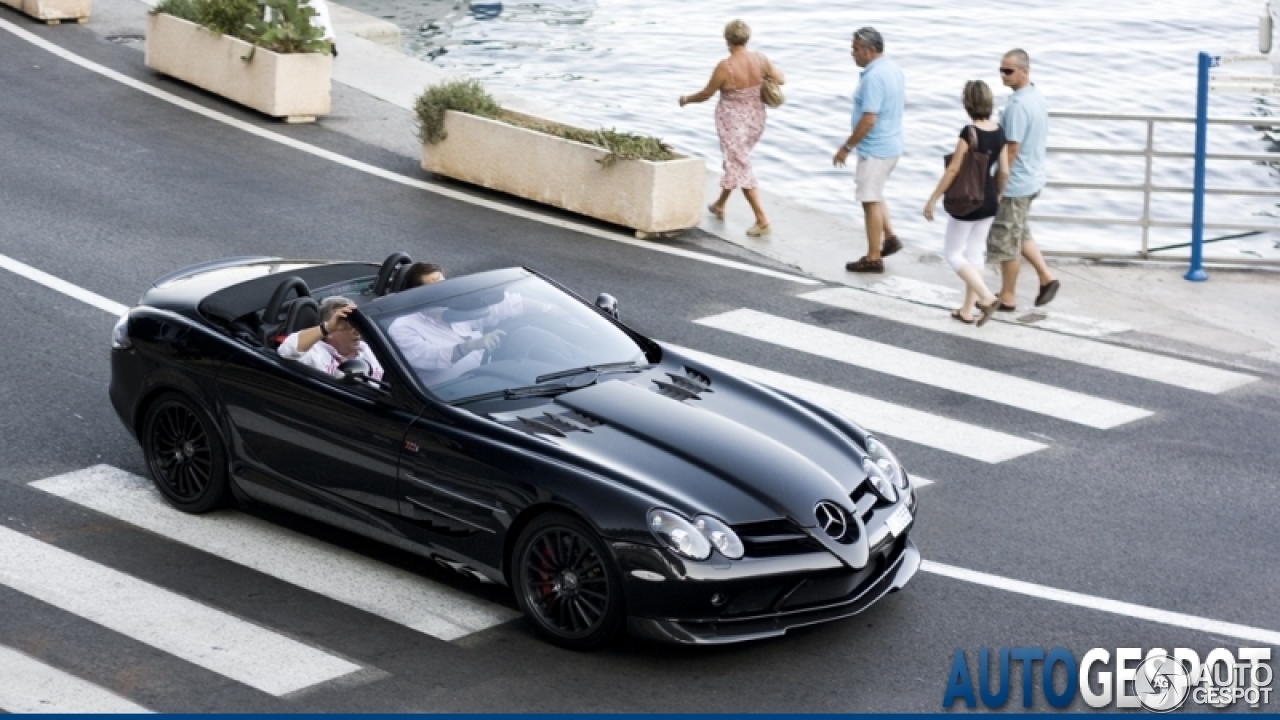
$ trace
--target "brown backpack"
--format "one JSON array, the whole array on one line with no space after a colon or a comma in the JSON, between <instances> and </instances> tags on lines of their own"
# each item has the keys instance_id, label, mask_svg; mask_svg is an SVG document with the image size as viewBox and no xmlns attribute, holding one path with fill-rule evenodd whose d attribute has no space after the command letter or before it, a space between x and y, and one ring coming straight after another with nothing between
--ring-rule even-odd
<instances>
[{"instance_id":1,"label":"brown backpack","mask_svg":"<svg viewBox=\"0 0 1280 720\"><path fill-rule=\"evenodd\" d=\"M990 152L978 152L978 143L976 127L969 125L968 142L969 148L953 181L944 195L943 204L944 209L951 217L962 217L978 210L984 205L986 185L989 175ZM947 154L944 158L944 168L950 165L953 154Z\"/></svg>"}]
</instances>

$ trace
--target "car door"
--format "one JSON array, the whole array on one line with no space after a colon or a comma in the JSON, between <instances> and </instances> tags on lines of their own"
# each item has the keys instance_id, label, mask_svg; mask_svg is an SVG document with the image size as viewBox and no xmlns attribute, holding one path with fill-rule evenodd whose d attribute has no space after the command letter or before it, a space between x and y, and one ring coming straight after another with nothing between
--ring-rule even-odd
<instances>
[{"instance_id":1,"label":"car door","mask_svg":"<svg viewBox=\"0 0 1280 720\"><path fill-rule=\"evenodd\" d=\"M233 472L247 493L261 500L339 524L354 519L394 533L391 521L398 513L397 474L404 435L421 404L397 381L388 377L389 389L338 380L324 373L267 352L246 352L226 363L219 376L220 394L233 428Z\"/></svg>"},{"instance_id":2,"label":"car door","mask_svg":"<svg viewBox=\"0 0 1280 720\"><path fill-rule=\"evenodd\" d=\"M484 419L440 405L429 404L411 426L405 438L399 485L401 514L420 529L419 541L452 550L477 564L477 568L495 575L500 567L506 531L515 517L536 498L536 491L531 479L523 475L520 449L507 444L493 432L492 423Z\"/></svg>"}]
</instances>

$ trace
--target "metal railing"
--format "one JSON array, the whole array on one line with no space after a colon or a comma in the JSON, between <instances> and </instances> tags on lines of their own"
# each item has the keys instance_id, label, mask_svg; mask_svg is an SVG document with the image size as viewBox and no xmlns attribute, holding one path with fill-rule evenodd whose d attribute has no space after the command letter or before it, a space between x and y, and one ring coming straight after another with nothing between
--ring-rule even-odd
<instances>
[{"instance_id":1,"label":"metal railing","mask_svg":"<svg viewBox=\"0 0 1280 720\"><path fill-rule=\"evenodd\" d=\"M1149 242L1150 228L1184 228L1190 232L1192 221L1157 220L1150 217L1152 193L1194 193L1192 186L1154 185L1152 179L1153 159L1160 158L1194 160L1195 152L1156 150L1154 144L1156 123L1196 124L1195 116L1136 115L1081 112L1050 112L1050 118L1079 120L1135 122L1146 123L1145 145L1144 149L1123 149L1068 147L1047 147L1047 153L1120 157L1144 157L1144 168L1142 184L1069 182L1051 181L1045 184L1047 188L1102 191L1142 192L1142 215L1138 218L1036 215L1029 216L1033 221L1098 226L1135 226L1141 228L1141 249L1136 253L1115 253L1088 251L1055 251L1042 248L1045 255L1099 259L1148 259L1152 257ZM1280 118L1252 117L1221 117L1208 119L1209 125L1226 125L1280 128ZM1280 163L1280 153L1207 153L1207 159L1216 160ZM1280 224L1264 225L1237 223L1206 223L1202 226L1207 229L1250 233L1280 231ZM1280 199L1280 188L1269 190L1237 188L1206 188L1205 194L1266 197ZM1205 257L1208 261L1255 265L1280 265L1280 260ZM1159 250L1181 246L1170 246Z\"/></svg>"}]
</instances>

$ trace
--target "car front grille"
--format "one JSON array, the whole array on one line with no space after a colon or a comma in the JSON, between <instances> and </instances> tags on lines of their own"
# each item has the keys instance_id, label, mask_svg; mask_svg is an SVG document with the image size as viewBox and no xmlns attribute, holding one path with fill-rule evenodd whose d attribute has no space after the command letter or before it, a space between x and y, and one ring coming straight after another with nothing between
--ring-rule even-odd
<instances>
[{"instance_id":1,"label":"car front grille","mask_svg":"<svg viewBox=\"0 0 1280 720\"><path fill-rule=\"evenodd\" d=\"M748 557L769 557L825 551L823 545L810 536L806 531L789 520L780 519L736 525L732 528L742 541Z\"/></svg>"}]
</instances>

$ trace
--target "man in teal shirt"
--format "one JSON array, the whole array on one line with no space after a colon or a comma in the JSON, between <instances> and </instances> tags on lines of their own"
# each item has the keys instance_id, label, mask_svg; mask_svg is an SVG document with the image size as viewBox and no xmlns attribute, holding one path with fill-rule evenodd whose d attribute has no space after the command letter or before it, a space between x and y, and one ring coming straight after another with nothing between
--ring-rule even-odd
<instances>
[{"instance_id":1,"label":"man in teal shirt","mask_svg":"<svg viewBox=\"0 0 1280 720\"><path fill-rule=\"evenodd\" d=\"M1001 262L1002 287L997 308L1002 311L1016 310L1016 282L1020 267L1020 256L1027 258L1037 272L1041 286L1034 305L1041 306L1053 301L1060 285L1050 271L1029 230L1027 216L1032 203L1046 183L1045 160L1049 117L1045 97L1029 80L1030 58L1022 49L1013 49L1003 56L1000 69L1004 85L1014 90L1001 119L1001 125L1005 132L1011 169L1009 178L988 238L988 260Z\"/></svg>"},{"instance_id":2,"label":"man in teal shirt","mask_svg":"<svg viewBox=\"0 0 1280 720\"><path fill-rule=\"evenodd\" d=\"M849 154L856 151L858 157L855 175L855 193L864 210L867 239L867 254L860 259L846 264L846 270L852 272L883 273L883 256L890 256L903 246L893 232L884 198L884 185L903 151L904 137L902 124L905 98L905 83L903 73L890 59L883 57L884 45L882 35L873 28L865 27L855 31L852 43L852 54L857 65L864 69L854 96L851 121L852 132L833 158L833 165L843 167ZM883 252L881 248L882 234L884 239Z\"/></svg>"}]
</instances>

